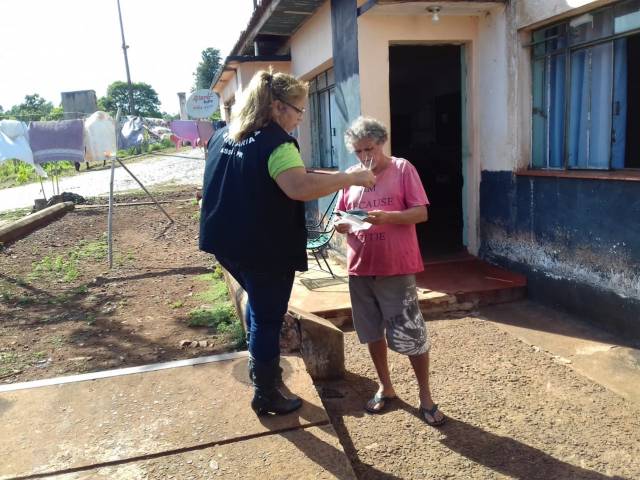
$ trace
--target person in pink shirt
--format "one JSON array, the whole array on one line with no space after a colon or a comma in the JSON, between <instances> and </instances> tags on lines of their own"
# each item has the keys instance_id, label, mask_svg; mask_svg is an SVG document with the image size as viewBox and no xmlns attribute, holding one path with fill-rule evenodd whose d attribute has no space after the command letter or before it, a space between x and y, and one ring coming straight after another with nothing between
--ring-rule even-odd
<instances>
[{"instance_id":1,"label":"person in pink shirt","mask_svg":"<svg viewBox=\"0 0 640 480\"><path fill-rule=\"evenodd\" d=\"M341 190L335 210L366 216L364 226L336 221L336 231L347 235L347 258L353 323L360 342L367 345L379 379L379 389L364 407L369 413L382 413L389 402L397 398L390 376L387 358L387 348L409 357L419 386L420 413L425 422L432 426L440 426L447 420L432 399L429 384L429 340L418 302L415 275L424 269L414 224L427 221L429 201L416 170L407 160L386 155L382 149L388 138L387 128L375 119L359 116L345 132L345 142L348 149L354 152L362 164L373 171L377 182L372 188L350 187Z\"/></svg>"}]
</instances>

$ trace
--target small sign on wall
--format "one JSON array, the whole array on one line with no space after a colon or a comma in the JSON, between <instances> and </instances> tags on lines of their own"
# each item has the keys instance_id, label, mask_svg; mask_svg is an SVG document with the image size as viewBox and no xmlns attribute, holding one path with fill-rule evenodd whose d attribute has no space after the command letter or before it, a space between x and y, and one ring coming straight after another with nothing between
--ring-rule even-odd
<instances>
[{"instance_id":1,"label":"small sign on wall","mask_svg":"<svg viewBox=\"0 0 640 480\"><path fill-rule=\"evenodd\" d=\"M186 107L187 113L190 118L199 119L207 118L211 116L219 106L219 98L216 93L206 89L201 89L192 93L187 100Z\"/></svg>"}]
</instances>

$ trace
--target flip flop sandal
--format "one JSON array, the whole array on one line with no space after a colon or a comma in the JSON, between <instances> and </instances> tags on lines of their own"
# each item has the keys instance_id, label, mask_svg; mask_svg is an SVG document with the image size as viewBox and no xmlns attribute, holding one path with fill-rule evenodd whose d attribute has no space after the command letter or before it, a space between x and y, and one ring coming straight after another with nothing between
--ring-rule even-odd
<instances>
[{"instance_id":1,"label":"flip flop sandal","mask_svg":"<svg viewBox=\"0 0 640 480\"><path fill-rule=\"evenodd\" d=\"M422 419L430 426L435 427L443 425L446 421L446 416L443 415L442 419L438 420L435 420L435 415L438 410L438 405L434 404L432 408L430 409L420 406L419 409ZM431 420L426 415L430 416Z\"/></svg>"},{"instance_id":2,"label":"flip flop sandal","mask_svg":"<svg viewBox=\"0 0 640 480\"><path fill-rule=\"evenodd\" d=\"M378 392L369 400L365 406L365 410L370 413L375 414L382 413L385 409L386 403L396 399L398 396L390 396L392 397L385 396Z\"/></svg>"}]
</instances>

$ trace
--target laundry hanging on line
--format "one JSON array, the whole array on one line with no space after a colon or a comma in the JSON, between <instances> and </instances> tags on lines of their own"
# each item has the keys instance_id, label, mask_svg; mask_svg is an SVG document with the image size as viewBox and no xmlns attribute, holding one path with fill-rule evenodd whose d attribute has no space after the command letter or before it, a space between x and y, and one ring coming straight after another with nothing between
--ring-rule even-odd
<instances>
[{"instance_id":1,"label":"laundry hanging on line","mask_svg":"<svg viewBox=\"0 0 640 480\"><path fill-rule=\"evenodd\" d=\"M197 120L197 127L199 138L198 142L199 146L206 146L209 140L213 135L214 131L213 122L206 120Z\"/></svg>"},{"instance_id":2,"label":"laundry hanging on line","mask_svg":"<svg viewBox=\"0 0 640 480\"><path fill-rule=\"evenodd\" d=\"M115 123L109 114L101 111L97 111L87 118L84 123L85 161L103 161L116 154L116 128Z\"/></svg>"},{"instance_id":3,"label":"laundry hanging on line","mask_svg":"<svg viewBox=\"0 0 640 480\"><path fill-rule=\"evenodd\" d=\"M72 120L50 121L36 121L30 123L28 132L30 145L33 152L34 160L36 164L64 161L79 162L83 161L84 157L84 132L83 121L79 119Z\"/></svg>"},{"instance_id":4,"label":"laundry hanging on line","mask_svg":"<svg viewBox=\"0 0 640 480\"><path fill-rule=\"evenodd\" d=\"M118 149L126 149L140 145L144 140L144 126L142 117L128 116L121 127L118 137Z\"/></svg>"},{"instance_id":5,"label":"laundry hanging on line","mask_svg":"<svg viewBox=\"0 0 640 480\"><path fill-rule=\"evenodd\" d=\"M175 120L171 121L169 125L172 132L180 139L185 140L190 142L193 147L198 146L199 133L197 124L195 120Z\"/></svg>"},{"instance_id":6,"label":"laundry hanging on line","mask_svg":"<svg viewBox=\"0 0 640 480\"><path fill-rule=\"evenodd\" d=\"M36 173L42 177L47 177L47 175L40 165L35 164L33 153L29 144L28 137L28 126L23 122L15 120L0 120L0 163L9 160L16 159L24 162L34 167Z\"/></svg>"}]
</instances>

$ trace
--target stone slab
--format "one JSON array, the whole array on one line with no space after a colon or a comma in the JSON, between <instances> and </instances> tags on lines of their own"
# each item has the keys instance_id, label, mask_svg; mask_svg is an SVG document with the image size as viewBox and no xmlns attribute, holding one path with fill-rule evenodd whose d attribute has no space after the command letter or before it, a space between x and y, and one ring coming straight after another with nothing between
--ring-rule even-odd
<instances>
[{"instance_id":1,"label":"stone slab","mask_svg":"<svg viewBox=\"0 0 640 480\"><path fill-rule=\"evenodd\" d=\"M328 418L301 358L287 355L282 360L284 380L290 389L305 401L300 411L284 416L256 417L250 407L252 388L247 375L247 358L238 359L129 375L0 393L0 479L87 466L217 442L229 442L269 432L275 432L313 425L328 423Z\"/></svg>"}]
</instances>

